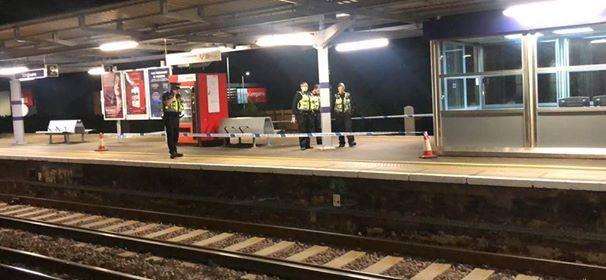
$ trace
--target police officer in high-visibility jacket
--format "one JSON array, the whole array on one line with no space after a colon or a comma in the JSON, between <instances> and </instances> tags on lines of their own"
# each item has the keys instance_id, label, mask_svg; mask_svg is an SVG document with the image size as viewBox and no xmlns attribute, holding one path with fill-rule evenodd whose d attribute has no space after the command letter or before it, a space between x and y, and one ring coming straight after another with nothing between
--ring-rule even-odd
<instances>
[{"instance_id":1,"label":"police officer in high-visibility jacket","mask_svg":"<svg viewBox=\"0 0 606 280\"><path fill-rule=\"evenodd\" d=\"M352 98L350 93L345 91L345 83L339 83L337 89L337 93L334 95L332 105L333 103L333 112L335 120L335 127L336 131L341 132L352 132L352 123L351 116L352 118L353 105ZM350 147L356 146L354 136L347 136L347 141ZM345 147L345 136L339 136L339 147Z\"/></svg>"},{"instance_id":2,"label":"police officer in high-visibility jacket","mask_svg":"<svg viewBox=\"0 0 606 280\"><path fill-rule=\"evenodd\" d=\"M313 123L313 130L311 131L320 133L322 130L321 123L320 100L320 92L319 85L316 84L311 92L311 97L310 95L311 103L311 116ZM322 145L322 137L316 137L316 144L318 145Z\"/></svg>"},{"instance_id":3,"label":"police officer in high-visibility jacket","mask_svg":"<svg viewBox=\"0 0 606 280\"><path fill-rule=\"evenodd\" d=\"M292 108L293 115L292 122L296 120L300 133L311 133L313 128L313 123L311 109L311 95L308 90L309 90L309 85L305 82L300 83L300 90L297 91L293 99ZM299 137L300 150L311 149L309 137Z\"/></svg>"},{"instance_id":4,"label":"police officer in high-visibility jacket","mask_svg":"<svg viewBox=\"0 0 606 280\"><path fill-rule=\"evenodd\" d=\"M179 137L179 121L181 116L182 108L182 104L181 97L179 93L179 88L178 84L171 84L171 89L163 94L162 98L163 104L163 120L165 127L167 143L171 159L184 156L182 154L177 152L177 145Z\"/></svg>"}]
</instances>

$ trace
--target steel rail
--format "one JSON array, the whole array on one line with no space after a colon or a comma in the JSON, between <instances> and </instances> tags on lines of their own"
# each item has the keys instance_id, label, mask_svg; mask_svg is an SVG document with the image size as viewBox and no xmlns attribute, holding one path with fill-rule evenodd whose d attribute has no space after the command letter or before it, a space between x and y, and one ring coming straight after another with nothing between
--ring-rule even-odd
<instances>
[{"instance_id":1,"label":"steel rail","mask_svg":"<svg viewBox=\"0 0 606 280\"><path fill-rule=\"evenodd\" d=\"M349 279L372 280L393 280L398 278L388 276L327 267L317 265L294 262L217 249L205 248L191 246L104 232L29 220L5 216L0 216L0 226L19 229L39 234L63 237L82 242L87 242L106 246L125 247L132 251L144 252L168 258L175 258L192 262L204 261L231 268L257 272L295 279Z\"/></svg>"},{"instance_id":2,"label":"steel rail","mask_svg":"<svg viewBox=\"0 0 606 280\"><path fill-rule=\"evenodd\" d=\"M35 266L45 267L52 271L56 271L74 276L88 278L94 275L94 279L119 280L146 280L147 278L137 276L125 273L109 270L104 268L77 263L26 251L14 249L6 247L0 247L0 258L5 262L9 260L14 262L23 263ZM9 269L14 273L27 274L31 276L29 279L61 279L24 269L18 269L17 267L4 265L0 270L0 275L8 275Z\"/></svg>"},{"instance_id":3,"label":"steel rail","mask_svg":"<svg viewBox=\"0 0 606 280\"><path fill-rule=\"evenodd\" d=\"M61 278L56 277L32 270L15 266L8 265L4 264L0 264L0 278L5 279L10 279L33 280L61 280Z\"/></svg>"},{"instance_id":4,"label":"steel rail","mask_svg":"<svg viewBox=\"0 0 606 280\"><path fill-rule=\"evenodd\" d=\"M476 265L489 265L497 268L521 271L530 271L547 275L561 276L570 278L601 279L606 275L606 267L600 266L522 256L464 249L449 247L358 236L331 232L280 226L192 216L151 211L56 200L18 196L0 194L0 198L18 197L21 203L25 203L43 207L60 208L91 213L122 217L129 219L140 219L146 221L159 221L225 231L225 230L266 235L279 238L284 238L310 242L330 244L340 246L349 247L421 257L442 259L448 261Z\"/></svg>"}]
</instances>

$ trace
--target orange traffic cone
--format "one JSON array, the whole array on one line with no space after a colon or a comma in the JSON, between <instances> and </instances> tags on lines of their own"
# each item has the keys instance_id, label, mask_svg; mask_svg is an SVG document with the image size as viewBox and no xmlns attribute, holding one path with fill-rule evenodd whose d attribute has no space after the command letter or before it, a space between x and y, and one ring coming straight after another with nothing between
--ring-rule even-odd
<instances>
[{"instance_id":1,"label":"orange traffic cone","mask_svg":"<svg viewBox=\"0 0 606 280\"><path fill-rule=\"evenodd\" d=\"M99 152L106 151L108 150L104 143L104 140L103 133L99 133L99 145L98 147L95 151Z\"/></svg>"},{"instance_id":2,"label":"orange traffic cone","mask_svg":"<svg viewBox=\"0 0 606 280\"><path fill-rule=\"evenodd\" d=\"M434 158L438 158L436 157L438 156L433 153L430 141L430 137L427 132L425 132L423 133L424 143L424 150L422 155L421 158L425 159Z\"/></svg>"}]
</instances>

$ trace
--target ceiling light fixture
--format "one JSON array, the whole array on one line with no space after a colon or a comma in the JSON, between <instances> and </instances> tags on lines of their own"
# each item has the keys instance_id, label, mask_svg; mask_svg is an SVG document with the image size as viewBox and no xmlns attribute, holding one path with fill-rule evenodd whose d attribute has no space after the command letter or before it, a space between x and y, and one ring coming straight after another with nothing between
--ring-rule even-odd
<instances>
[{"instance_id":1,"label":"ceiling light fixture","mask_svg":"<svg viewBox=\"0 0 606 280\"><path fill-rule=\"evenodd\" d=\"M88 70L88 74L93 75L102 75L106 73L105 68L101 66L102 67L95 67L91 68Z\"/></svg>"},{"instance_id":2,"label":"ceiling light fixture","mask_svg":"<svg viewBox=\"0 0 606 280\"><path fill-rule=\"evenodd\" d=\"M5 76L10 76L21 73L29 71L29 68L24 66L18 66L14 67L10 67L0 68L0 75Z\"/></svg>"},{"instance_id":3,"label":"ceiling light fixture","mask_svg":"<svg viewBox=\"0 0 606 280\"><path fill-rule=\"evenodd\" d=\"M385 38L376 38L378 39L373 39L354 42L342 43L338 44L335 48L338 52L348 52L369 49L385 47L389 45L389 40Z\"/></svg>"},{"instance_id":4,"label":"ceiling light fixture","mask_svg":"<svg viewBox=\"0 0 606 280\"><path fill-rule=\"evenodd\" d=\"M590 27L581 27L579 28L573 28L554 30L553 32L554 34L563 35L578 34L589 33L594 32L594 29Z\"/></svg>"},{"instance_id":5,"label":"ceiling light fixture","mask_svg":"<svg viewBox=\"0 0 606 280\"><path fill-rule=\"evenodd\" d=\"M135 41L131 40L128 40L124 41L118 41L105 43L100 45L99 48L100 50L108 52L114 51L118 51L130 49L134 49L134 48L138 47L139 43Z\"/></svg>"},{"instance_id":6,"label":"ceiling light fixture","mask_svg":"<svg viewBox=\"0 0 606 280\"><path fill-rule=\"evenodd\" d=\"M577 0L573 1L567 0L553 0L551 1L544 1L515 5L510 7L503 11L504 16L513 18L519 23L525 27L530 28L546 28L559 26L576 25L589 23L597 21L603 17L603 13L606 8L606 1L596 0Z\"/></svg>"},{"instance_id":7,"label":"ceiling light fixture","mask_svg":"<svg viewBox=\"0 0 606 280\"><path fill-rule=\"evenodd\" d=\"M314 36L310 33L291 33L289 34L280 34L268 35L260 37L256 42L258 46L262 47L285 46L290 45L305 46L309 46L313 45L314 41Z\"/></svg>"}]
</instances>

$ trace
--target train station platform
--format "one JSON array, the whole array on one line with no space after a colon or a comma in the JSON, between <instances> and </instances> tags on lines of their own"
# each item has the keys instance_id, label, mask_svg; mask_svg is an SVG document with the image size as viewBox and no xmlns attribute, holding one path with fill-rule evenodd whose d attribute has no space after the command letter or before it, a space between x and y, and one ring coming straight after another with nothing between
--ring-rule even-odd
<instances>
[{"instance_id":1,"label":"train station platform","mask_svg":"<svg viewBox=\"0 0 606 280\"><path fill-rule=\"evenodd\" d=\"M358 146L354 148L341 148L330 150L313 149L304 151L299 150L295 139L284 139L276 142L271 146L263 146L255 148L218 147L202 147L184 146L179 148L186 156L176 159L170 159L162 136L138 136L124 139L119 143L115 137L106 136L107 152L94 152L98 144L96 135L86 135L86 142L67 144L48 144L48 137L28 133L25 145L13 145L11 135L5 134L0 139L0 160L28 160L67 163L113 165L159 168L208 170L337 177L462 184L472 186L493 186L598 191L606 191L606 160L529 158L473 157L444 157L428 160L419 159L422 149L422 138L406 136L357 137Z\"/></svg>"}]
</instances>

